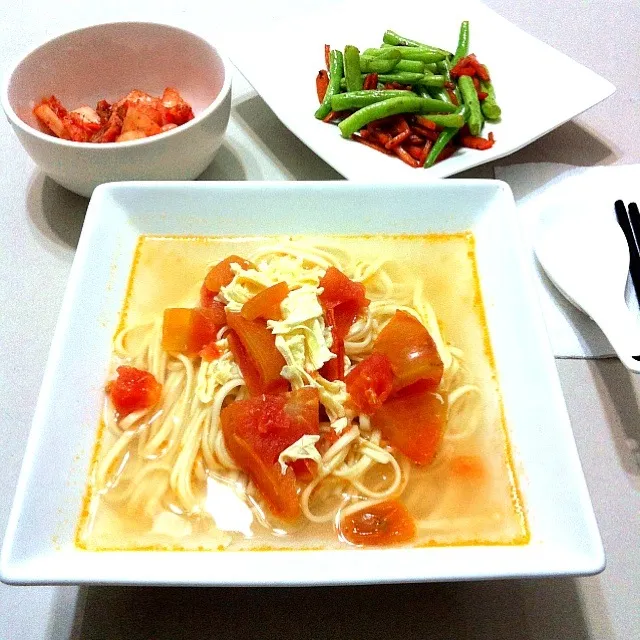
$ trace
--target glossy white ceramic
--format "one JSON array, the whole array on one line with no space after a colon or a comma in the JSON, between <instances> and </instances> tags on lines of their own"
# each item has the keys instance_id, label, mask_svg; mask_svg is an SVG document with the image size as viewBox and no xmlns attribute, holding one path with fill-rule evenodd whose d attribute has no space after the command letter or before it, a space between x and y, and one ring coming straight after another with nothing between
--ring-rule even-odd
<instances>
[{"instance_id":1,"label":"glossy white ceramic","mask_svg":"<svg viewBox=\"0 0 640 640\"><path fill-rule=\"evenodd\" d=\"M617 222L612 209L603 209L580 200L565 200L548 207L540 213L534 243L534 247L537 258L550 279L569 301L593 319L600 327L615 350L622 363L633 372L640 373L640 362L632 357L640 355L640 328L625 301L625 289L629 272L629 249L623 232Z\"/></svg>"},{"instance_id":2,"label":"glossy white ceramic","mask_svg":"<svg viewBox=\"0 0 640 640\"><path fill-rule=\"evenodd\" d=\"M476 0L455 0L443 12L423 0L404 0L396 11L389 12L389 4L383 0L372 0L364 6L357 2L345 2L340 6L286 19L273 24L243 25L242 34L232 28L223 42L233 62L283 123L312 150L341 174L350 180L421 182L451 175L507 155L521 148L609 96L616 89L610 82L518 28ZM493 131L497 143L488 151L463 149L428 170L414 169L398 160L341 137L338 128L316 120L313 115L318 106L314 81L319 69L324 68L324 44L340 50L349 43L362 50L380 45L385 30L390 29L410 38L450 50L455 50L461 20L470 21L470 48L489 69L502 112L502 122L487 125L484 132Z\"/></svg>"},{"instance_id":3,"label":"glossy white ceramic","mask_svg":"<svg viewBox=\"0 0 640 640\"><path fill-rule=\"evenodd\" d=\"M41 170L61 185L84 196L90 196L95 186L106 182L128 180L183 180L196 178L211 162L225 135L230 113L232 72L229 63L216 47L193 33L167 25L137 22L124 22L97 25L68 33L51 40L31 51L9 71L2 88L1 102L6 115L22 145ZM194 110L195 118L184 125L153 137L121 143L81 143L59 139L42 131L32 111L42 97L55 95L70 109L83 105L95 106L97 101L105 98L112 102L135 88L159 96L167 85L176 88Z\"/></svg>"},{"instance_id":4,"label":"glossy white ceramic","mask_svg":"<svg viewBox=\"0 0 640 640\"><path fill-rule=\"evenodd\" d=\"M91 583L241 585L329 584L458 580L596 573L604 567L604 555L532 280L531 267L522 250L512 194L506 184L498 181L455 180L416 185L381 184L376 187L350 182L121 183L101 186L93 192L55 333L0 559L0 578L11 583ZM229 552L86 552L74 547L74 534L87 479L113 337L119 318L139 234L198 234L231 235L320 233L345 234L467 232L475 234L478 272L515 465L531 533L531 543L521 546L469 546L372 550Z\"/></svg>"}]
</instances>

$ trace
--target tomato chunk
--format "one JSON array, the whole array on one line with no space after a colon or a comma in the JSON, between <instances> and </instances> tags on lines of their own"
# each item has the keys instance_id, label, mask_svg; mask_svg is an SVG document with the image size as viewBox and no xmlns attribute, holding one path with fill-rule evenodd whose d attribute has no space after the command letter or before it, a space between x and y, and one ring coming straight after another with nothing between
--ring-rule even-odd
<instances>
[{"instance_id":1,"label":"tomato chunk","mask_svg":"<svg viewBox=\"0 0 640 640\"><path fill-rule=\"evenodd\" d=\"M351 402L363 413L370 415L374 413L391 394L394 378L390 360L385 354L373 353L356 365L345 378L347 391L350 395Z\"/></svg>"},{"instance_id":2,"label":"tomato chunk","mask_svg":"<svg viewBox=\"0 0 640 640\"><path fill-rule=\"evenodd\" d=\"M353 544L368 546L383 546L404 543L413 540L416 535L416 529L415 522L405 506L396 500L389 500L364 508L342 518L339 525L340 533L345 540Z\"/></svg>"},{"instance_id":3,"label":"tomato chunk","mask_svg":"<svg viewBox=\"0 0 640 640\"><path fill-rule=\"evenodd\" d=\"M386 355L389 359L395 376L394 385L394 391L404 388L420 380L427 380L433 389L437 388L443 374L443 365L434 342L427 329L414 317L403 311L397 311L391 320L384 328L374 343L373 351Z\"/></svg>"},{"instance_id":4,"label":"tomato chunk","mask_svg":"<svg viewBox=\"0 0 640 640\"><path fill-rule=\"evenodd\" d=\"M281 302L289 295L289 288L286 282L280 282L259 293L244 304L241 310L242 316L248 320L253 320L260 318L267 320L282 320L282 313L280 307Z\"/></svg>"},{"instance_id":5,"label":"tomato chunk","mask_svg":"<svg viewBox=\"0 0 640 640\"><path fill-rule=\"evenodd\" d=\"M426 465L433 461L439 447L446 423L447 405L442 396L431 391L428 383L421 381L389 398L371 417L371 423L374 429L378 429L391 445L396 448L416 464Z\"/></svg>"},{"instance_id":6,"label":"tomato chunk","mask_svg":"<svg viewBox=\"0 0 640 640\"><path fill-rule=\"evenodd\" d=\"M363 284L352 281L335 267L329 267L318 284L324 289L319 299L325 313L326 324L331 327L333 342L331 350L336 354L337 358L326 363L321 373L326 378L330 380L344 380L344 339L347 335L353 323L362 310L368 306L370 302L366 297L366 290Z\"/></svg>"},{"instance_id":7,"label":"tomato chunk","mask_svg":"<svg viewBox=\"0 0 640 640\"><path fill-rule=\"evenodd\" d=\"M224 313L221 314L219 309L179 308L169 308L164 311L162 343L163 349L169 353L181 353L191 357L198 354L207 344L215 341L218 332L226 322L226 317Z\"/></svg>"},{"instance_id":8,"label":"tomato chunk","mask_svg":"<svg viewBox=\"0 0 640 640\"><path fill-rule=\"evenodd\" d=\"M117 378L107 386L107 391L116 410L122 417L136 411L149 408L156 404L160 398L162 386L150 372L128 366L119 366L117 370Z\"/></svg>"},{"instance_id":9,"label":"tomato chunk","mask_svg":"<svg viewBox=\"0 0 640 640\"><path fill-rule=\"evenodd\" d=\"M206 362L211 362L221 357L221 353L217 346L215 342L210 342L201 350L199 356Z\"/></svg>"},{"instance_id":10,"label":"tomato chunk","mask_svg":"<svg viewBox=\"0 0 640 640\"><path fill-rule=\"evenodd\" d=\"M339 334L344 338L347 334L351 325L360 311L368 306L370 302L366 297L366 290L363 284L352 281L344 274L335 267L329 267L319 282L319 286L323 288L323 293L318 297L324 310L334 310L335 325Z\"/></svg>"},{"instance_id":11,"label":"tomato chunk","mask_svg":"<svg viewBox=\"0 0 640 640\"><path fill-rule=\"evenodd\" d=\"M234 274L231 268L231 264L236 264L240 265L242 269L251 269L255 266L250 262L236 255L230 255L210 269L206 277L204 283L209 290L215 294L217 294L223 286L228 286L233 279Z\"/></svg>"},{"instance_id":12,"label":"tomato chunk","mask_svg":"<svg viewBox=\"0 0 640 640\"><path fill-rule=\"evenodd\" d=\"M288 381L281 377L280 373L285 364L285 360L275 346L275 338L263 320L247 320L239 313L227 312L228 327L234 332L234 337L230 337L230 347L238 365L242 372L249 391L253 395L285 391L289 389Z\"/></svg>"},{"instance_id":13,"label":"tomato chunk","mask_svg":"<svg viewBox=\"0 0 640 640\"><path fill-rule=\"evenodd\" d=\"M213 322L221 327L227 323L224 303L214 299L211 299L207 296L202 294L202 290L207 288L203 286L201 290L201 297L200 299L201 307L206 310L206 314L211 318Z\"/></svg>"},{"instance_id":14,"label":"tomato chunk","mask_svg":"<svg viewBox=\"0 0 640 640\"><path fill-rule=\"evenodd\" d=\"M322 278L320 279L319 286L323 288L323 292L319 297L322 305L326 308L334 308L340 304L349 301L354 300L361 306L368 306L369 302L366 298L366 291L364 285L351 280L343 273L335 267L329 267Z\"/></svg>"},{"instance_id":15,"label":"tomato chunk","mask_svg":"<svg viewBox=\"0 0 640 640\"><path fill-rule=\"evenodd\" d=\"M304 435L319 434L319 398L317 389L306 387L292 392L276 395L263 395L231 403L221 411L221 423L226 445L232 457L242 470L250 476L265 499L274 515L287 520L293 520L300 515L295 473L289 466L283 475L278 459L280 453Z\"/></svg>"}]
</instances>

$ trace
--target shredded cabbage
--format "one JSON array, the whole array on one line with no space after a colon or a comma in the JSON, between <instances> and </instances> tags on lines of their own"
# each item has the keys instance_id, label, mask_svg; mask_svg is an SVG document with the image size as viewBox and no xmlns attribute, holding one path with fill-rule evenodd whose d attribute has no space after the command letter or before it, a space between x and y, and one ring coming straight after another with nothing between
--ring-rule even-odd
<instances>
[{"instance_id":1,"label":"shredded cabbage","mask_svg":"<svg viewBox=\"0 0 640 640\"><path fill-rule=\"evenodd\" d=\"M322 459L315 445L319 441L320 435L304 435L280 453L278 460L283 476L286 472L287 468L287 462L302 459L310 459L316 461L320 466Z\"/></svg>"}]
</instances>

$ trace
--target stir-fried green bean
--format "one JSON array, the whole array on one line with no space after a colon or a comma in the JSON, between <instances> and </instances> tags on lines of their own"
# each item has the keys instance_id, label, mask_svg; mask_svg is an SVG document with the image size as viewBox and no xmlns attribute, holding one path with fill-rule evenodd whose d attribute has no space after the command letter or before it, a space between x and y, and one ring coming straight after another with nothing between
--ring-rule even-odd
<instances>
[{"instance_id":1,"label":"stir-fried green bean","mask_svg":"<svg viewBox=\"0 0 640 640\"><path fill-rule=\"evenodd\" d=\"M450 114L434 114L418 117L416 121L420 124L422 119L430 121L438 127L447 128L454 128L459 129L464 125L465 121L464 116L460 113L452 113Z\"/></svg>"},{"instance_id":2,"label":"stir-fried green bean","mask_svg":"<svg viewBox=\"0 0 640 640\"><path fill-rule=\"evenodd\" d=\"M326 117L331 111L331 100L332 96L340 92L340 82L342 78L344 69L343 64L343 55L341 51L335 50L330 50L329 84L322 103L315 113L315 117L320 120Z\"/></svg>"},{"instance_id":3,"label":"stir-fried green bean","mask_svg":"<svg viewBox=\"0 0 640 640\"><path fill-rule=\"evenodd\" d=\"M363 54L371 56L389 55L390 50L399 52L402 59L411 60L415 60L427 63L437 62L446 58L446 54L440 52L418 47L398 46L392 46L378 49L367 49Z\"/></svg>"},{"instance_id":4,"label":"stir-fried green bean","mask_svg":"<svg viewBox=\"0 0 640 640\"><path fill-rule=\"evenodd\" d=\"M450 128L441 132L426 158L424 168L430 168L436 161L438 157L447 144L451 141L458 131L458 128Z\"/></svg>"},{"instance_id":5,"label":"stir-fried green bean","mask_svg":"<svg viewBox=\"0 0 640 640\"><path fill-rule=\"evenodd\" d=\"M426 64L420 61L400 59L394 69L397 72L403 72L424 73L427 68ZM433 63L429 63L428 71L435 71L435 66Z\"/></svg>"},{"instance_id":6,"label":"stir-fried green bean","mask_svg":"<svg viewBox=\"0 0 640 640\"><path fill-rule=\"evenodd\" d=\"M346 45L344 51L344 74L348 91L357 91L362 89L363 83L360 66L360 53L357 47L350 45Z\"/></svg>"},{"instance_id":7,"label":"stir-fried green bean","mask_svg":"<svg viewBox=\"0 0 640 640\"><path fill-rule=\"evenodd\" d=\"M467 108L469 113L468 122L469 130L472 135L479 136L483 125L483 117L478 96L472 78L468 76L461 76L458 83L462 95L462 99Z\"/></svg>"},{"instance_id":8,"label":"stir-fried green bean","mask_svg":"<svg viewBox=\"0 0 640 640\"><path fill-rule=\"evenodd\" d=\"M383 58L361 55L359 61L359 71L367 73L375 72L376 73L388 73L397 69L397 66L400 61L399 56L397 59L389 58Z\"/></svg>"},{"instance_id":9,"label":"stir-fried green bean","mask_svg":"<svg viewBox=\"0 0 640 640\"><path fill-rule=\"evenodd\" d=\"M407 113L425 113L434 108L432 103L439 102L410 95L392 98L369 105L357 111L341 122L338 126L344 138L349 138L355 133L368 124L376 120L398 114ZM446 103L442 103L436 107L439 110Z\"/></svg>"},{"instance_id":10,"label":"stir-fried green bean","mask_svg":"<svg viewBox=\"0 0 640 640\"><path fill-rule=\"evenodd\" d=\"M391 83L395 82L400 84L411 85L420 85L436 87L443 87L445 81L444 76L429 74L421 74L406 72L397 72L399 73L379 74L378 77L379 82L384 83Z\"/></svg>"},{"instance_id":11,"label":"stir-fried green bean","mask_svg":"<svg viewBox=\"0 0 640 640\"><path fill-rule=\"evenodd\" d=\"M463 21L460 27L458 43L455 53L451 61L451 65L455 66L459 60L468 55L469 49L469 21Z\"/></svg>"},{"instance_id":12,"label":"stir-fried green bean","mask_svg":"<svg viewBox=\"0 0 640 640\"><path fill-rule=\"evenodd\" d=\"M332 97L331 104L332 110L338 112L353 109L359 109L364 107L390 98L416 95L411 92L406 90L367 90L359 91L337 94Z\"/></svg>"},{"instance_id":13,"label":"stir-fried green bean","mask_svg":"<svg viewBox=\"0 0 640 640\"><path fill-rule=\"evenodd\" d=\"M496 121L500 119L501 115L501 109L496 101L495 91L493 85L490 81L486 81L480 80L480 89L488 95L481 103L481 109L485 118L490 121Z\"/></svg>"},{"instance_id":14,"label":"stir-fried green bean","mask_svg":"<svg viewBox=\"0 0 640 640\"><path fill-rule=\"evenodd\" d=\"M452 127L445 129L441 132L426 158L424 165L424 168L430 168L436 161L442 151L458 132L460 127ZM466 107L463 105L456 110L456 115L460 115L464 124L468 113Z\"/></svg>"},{"instance_id":15,"label":"stir-fried green bean","mask_svg":"<svg viewBox=\"0 0 640 640\"><path fill-rule=\"evenodd\" d=\"M437 63L437 68L440 73L445 76L445 82L453 85L453 92L459 104L461 102L461 98L460 93L456 84L452 82L452 79L450 73L451 65L450 60L446 59Z\"/></svg>"},{"instance_id":16,"label":"stir-fried green bean","mask_svg":"<svg viewBox=\"0 0 640 640\"><path fill-rule=\"evenodd\" d=\"M440 158L447 157L460 146L483 151L494 144L493 134L480 139L485 120L494 121L500 118L501 110L497 103L493 86L484 68L473 56L469 58L469 21L462 21L455 54L405 37L393 31L386 31L381 46L360 51L353 45L346 45L343 56L339 51L329 51L329 83L323 101L315 116L338 125L342 137L355 139L367 146L398 157L410 166L431 167ZM323 83L317 80L318 94L322 95ZM454 69L463 58L467 59Z\"/></svg>"},{"instance_id":17,"label":"stir-fried green bean","mask_svg":"<svg viewBox=\"0 0 640 640\"><path fill-rule=\"evenodd\" d=\"M391 30L387 30L383 37L383 43L389 45L399 45L417 47L425 48L443 54L448 57L452 55L451 52L426 44L404 37Z\"/></svg>"},{"instance_id":18,"label":"stir-fried green bean","mask_svg":"<svg viewBox=\"0 0 640 640\"><path fill-rule=\"evenodd\" d=\"M428 92L429 96L447 103L453 103L447 91L444 87L424 87ZM418 95L422 95L419 93L418 91Z\"/></svg>"}]
</instances>

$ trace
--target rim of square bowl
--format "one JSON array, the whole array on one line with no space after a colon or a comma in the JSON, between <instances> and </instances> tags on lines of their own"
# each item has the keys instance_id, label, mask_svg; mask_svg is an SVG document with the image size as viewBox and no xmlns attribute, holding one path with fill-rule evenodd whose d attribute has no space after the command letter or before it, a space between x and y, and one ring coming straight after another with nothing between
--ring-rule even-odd
<instances>
[{"instance_id":1,"label":"rim of square bowl","mask_svg":"<svg viewBox=\"0 0 640 640\"><path fill-rule=\"evenodd\" d=\"M81 27L61 34L48 40L29 50L11 65L3 80L0 103L6 115L10 121L28 134L33 135L42 140L74 148L116 149L124 146L141 146L153 144L157 138L165 139L170 136L179 135L181 131L194 126L217 108L224 100L231 89L232 80L230 70L230 60L218 47L213 45L209 40L190 30L160 22L134 21L121 21L107 22ZM150 25L164 27L185 33L198 39L215 50L222 63L224 71L224 78L222 86L218 94L210 104L190 121L173 129L149 137L120 142L108 142L104 143L71 141L47 134L24 122L15 112L9 102L8 94L10 83L19 65L30 56L42 48L56 41L77 33L98 27L115 26L117 25Z\"/></svg>"}]
</instances>

